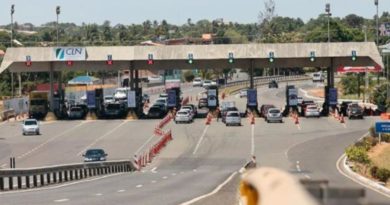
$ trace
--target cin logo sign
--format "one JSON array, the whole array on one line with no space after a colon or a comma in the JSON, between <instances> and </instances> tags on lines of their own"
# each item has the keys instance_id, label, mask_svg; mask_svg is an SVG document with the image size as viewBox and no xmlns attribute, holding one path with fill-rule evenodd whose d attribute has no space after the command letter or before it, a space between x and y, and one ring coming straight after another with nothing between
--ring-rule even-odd
<instances>
[{"instance_id":1,"label":"cin logo sign","mask_svg":"<svg viewBox=\"0 0 390 205\"><path fill-rule=\"evenodd\" d=\"M56 56L56 59L61 60L85 60L86 52L85 53L85 48L73 48L69 47L71 48L56 48L55 52Z\"/></svg>"}]
</instances>

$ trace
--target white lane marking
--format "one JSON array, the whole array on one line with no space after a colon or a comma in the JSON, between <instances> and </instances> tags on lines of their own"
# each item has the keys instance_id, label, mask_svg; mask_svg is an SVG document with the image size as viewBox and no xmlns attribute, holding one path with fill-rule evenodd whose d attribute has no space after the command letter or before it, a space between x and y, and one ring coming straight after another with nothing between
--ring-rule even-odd
<instances>
[{"instance_id":1,"label":"white lane marking","mask_svg":"<svg viewBox=\"0 0 390 205\"><path fill-rule=\"evenodd\" d=\"M181 203L180 205L189 205L201 200L208 197L213 195L220 191L220 189L224 186L230 181L231 181L233 177L238 173L236 172L235 172L231 174L223 183L216 187L213 191L209 193L195 198L189 201Z\"/></svg>"},{"instance_id":2,"label":"white lane marking","mask_svg":"<svg viewBox=\"0 0 390 205\"><path fill-rule=\"evenodd\" d=\"M151 140L156 136L153 135L140 147L139 148L135 153L139 153Z\"/></svg>"},{"instance_id":3,"label":"white lane marking","mask_svg":"<svg viewBox=\"0 0 390 205\"><path fill-rule=\"evenodd\" d=\"M298 131L299 130L301 130L301 128L300 124L297 124Z\"/></svg>"},{"instance_id":4,"label":"white lane marking","mask_svg":"<svg viewBox=\"0 0 390 205\"><path fill-rule=\"evenodd\" d=\"M127 121L123 121L123 122L115 127L111 130L105 134L96 139L90 144L80 151L77 155L78 156L82 155L85 150L89 149L91 147L97 143L97 142L101 140L105 137L113 133L122 126L127 123Z\"/></svg>"},{"instance_id":5,"label":"white lane marking","mask_svg":"<svg viewBox=\"0 0 390 205\"><path fill-rule=\"evenodd\" d=\"M5 124L6 123L8 122L6 121L3 122L2 123L1 121L0 126Z\"/></svg>"},{"instance_id":6,"label":"white lane marking","mask_svg":"<svg viewBox=\"0 0 390 205\"><path fill-rule=\"evenodd\" d=\"M178 175L175 173L170 174L173 176L174 176Z\"/></svg>"},{"instance_id":7,"label":"white lane marking","mask_svg":"<svg viewBox=\"0 0 390 205\"><path fill-rule=\"evenodd\" d=\"M104 194L100 193L96 193L95 196L102 196Z\"/></svg>"},{"instance_id":8,"label":"white lane marking","mask_svg":"<svg viewBox=\"0 0 390 205\"><path fill-rule=\"evenodd\" d=\"M344 128L347 128L346 123L344 123L342 124Z\"/></svg>"},{"instance_id":9,"label":"white lane marking","mask_svg":"<svg viewBox=\"0 0 390 205\"><path fill-rule=\"evenodd\" d=\"M117 191L118 193L122 193L126 191L122 189Z\"/></svg>"},{"instance_id":10,"label":"white lane marking","mask_svg":"<svg viewBox=\"0 0 390 205\"><path fill-rule=\"evenodd\" d=\"M307 179L311 179L312 178L308 175L306 174L304 175Z\"/></svg>"},{"instance_id":11,"label":"white lane marking","mask_svg":"<svg viewBox=\"0 0 390 205\"><path fill-rule=\"evenodd\" d=\"M54 202L59 203L69 201L69 199L66 198L62 199L54 200Z\"/></svg>"},{"instance_id":12,"label":"white lane marking","mask_svg":"<svg viewBox=\"0 0 390 205\"><path fill-rule=\"evenodd\" d=\"M31 154L44 146L49 143L62 136L83 125L85 123L81 123L69 129L62 133L51 138L47 140L41 144L35 147L29 151L23 154L18 156L17 158L20 159L26 157L26 156Z\"/></svg>"},{"instance_id":13,"label":"white lane marking","mask_svg":"<svg viewBox=\"0 0 390 205\"><path fill-rule=\"evenodd\" d=\"M209 126L210 125L206 125L204 130L203 131L203 132L200 138L199 139L197 144L193 152L193 155L195 155L200 145L203 140L204 136L205 136Z\"/></svg>"},{"instance_id":14,"label":"white lane marking","mask_svg":"<svg viewBox=\"0 0 390 205\"><path fill-rule=\"evenodd\" d=\"M168 177L167 176L163 176L162 179L167 179Z\"/></svg>"},{"instance_id":15,"label":"white lane marking","mask_svg":"<svg viewBox=\"0 0 390 205\"><path fill-rule=\"evenodd\" d=\"M156 167L155 167L151 169L152 174L153 173L157 173L156 169L158 168Z\"/></svg>"},{"instance_id":16,"label":"white lane marking","mask_svg":"<svg viewBox=\"0 0 390 205\"><path fill-rule=\"evenodd\" d=\"M142 188L143 186L144 185L140 184L135 187L137 188Z\"/></svg>"},{"instance_id":17,"label":"white lane marking","mask_svg":"<svg viewBox=\"0 0 390 205\"><path fill-rule=\"evenodd\" d=\"M251 155L254 156L255 152L255 142L254 138L255 126L253 125L251 125Z\"/></svg>"},{"instance_id":18,"label":"white lane marking","mask_svg":"<svg viewBox=\"0 0 390 205\"><path fill-rule=\"evenodd\" d=\"M153 184L157 182L156 180L152 180L151 183Z\"/></svg>"},{"instance_id":19,"label":"white lane marking","mask_svg":"<svg viewBox=\"0 0 390 205\"><path fill-rule=\"evenodd\" d=\"M193 172L197 172L197 169L193 169Z\"/></svg>"},{"instance_id":20,"label":"white lane marking","mask_svg":"<svg viewBox=\"0 0 390 205\"><path fill-rule=\"evenodd\" d=\"M7 166L7 164L5 163L0 166L2 168L3 168Z\"/></svg>"}]
</instances>

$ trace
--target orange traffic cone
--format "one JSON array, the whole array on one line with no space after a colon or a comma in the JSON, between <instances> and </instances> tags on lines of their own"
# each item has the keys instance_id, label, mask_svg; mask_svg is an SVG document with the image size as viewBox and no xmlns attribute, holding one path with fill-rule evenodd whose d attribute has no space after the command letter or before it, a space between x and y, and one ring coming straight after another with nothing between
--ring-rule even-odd
<instances>
[{"instance_id":1,"label":"orange traffic cone","mask_svg":"<svg viewBox=\"0 0 390 205\"><path fill-rule=\"evenodd\" d=\"M340 121L340 123L345 123L343 114L341 114Z\"/></svg>"},{"instance_id":2,"label":"orange traffic cone","mask_svg":"<svg viewBox=\"0 0 390 205\"><path fill-rule=\"evenodd\" d=\"M295 124L299 124L299 119L298 115L295 115Z\"/></svg>"},{"instance_id":3,"label":"orange traffic cone","mask_svg":"<svg viewBox=\"0 0 390 205\"><path fill-rule=\"evenodd\" d=\"M251 122L252 125L255 124L255 119L252 113Z\"/></svg>"}]
</instances>

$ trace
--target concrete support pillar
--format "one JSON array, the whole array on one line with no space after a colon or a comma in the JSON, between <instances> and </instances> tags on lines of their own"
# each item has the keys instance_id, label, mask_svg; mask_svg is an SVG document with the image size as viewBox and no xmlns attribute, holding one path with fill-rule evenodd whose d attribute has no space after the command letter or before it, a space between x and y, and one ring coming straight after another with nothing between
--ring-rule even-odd
<instances>
[{"instance_id":1,"label":"concrete support pillar","mask_svg":"<svg viewBox=\"0 0 390 205\"><path fill-rule=\"evenodd\" d=\"M18 76L18 95L21 96L22 96L22 85L21 74L19 71Z\"/></svg>"},{"instance_id":2,"label":"concrete support pillar","mask_svg":"<svg viewBox=\"0 0 390 205\"><path fill-rule=\"evenodd\" d=\"M253 89L254 87L254 61L252 58L250 61L249 75L250 81L250 88Z\"/></svg>"},{"instance_id":3,"label":"concrete support pillar","mask_svg":"<svg viewBox=\"0 0 390 205\"><path fill-rule=\"evenodd\" d=\"M135 87L136 91L139 87L139 81L140 83L139 76L139 70L135 70L135 74L134 72L135 75L134 76L135 80L134 78Z\"/></svg>"},{"instance_id":4,"label":"concrete support pillar","mask_svg":"<svg viewBox=\"0 0 390 205\"><path fill-rule=\"evenodd\" d=\"M54 101L53 97L54 93L54 66L52 61L50 64L49 76L50 86L49 100L50 104L50 111L53 111Z\"/></svg>"},{"instance_id":5,"label":"concrete support pillar","mask_svg":"<svg viewBox=\"0 0 390 205\"><path fill-rule=\"evenodd\" d=\"M134 90L134 70L130 64L130 77L129 81L131 90Z\"/></svg>"}]
</instances>

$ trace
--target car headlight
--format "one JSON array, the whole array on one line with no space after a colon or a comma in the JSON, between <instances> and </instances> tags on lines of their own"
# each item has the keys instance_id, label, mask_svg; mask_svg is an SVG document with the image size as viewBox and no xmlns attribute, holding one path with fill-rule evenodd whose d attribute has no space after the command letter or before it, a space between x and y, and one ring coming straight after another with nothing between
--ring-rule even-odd
<instances>
[{"instance_id":1,"label":"car headlight","mask_svg":"<svg viewBox=\"0 0 390 205\"><path fill-rule=\"evenodd\" d=\"M101 160L103 161L107 159L104 157L100 157L100 161Z\"/></svg>"}]
</instances>

